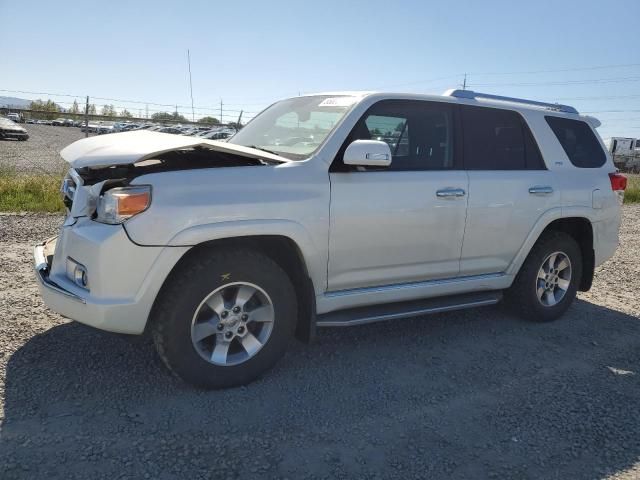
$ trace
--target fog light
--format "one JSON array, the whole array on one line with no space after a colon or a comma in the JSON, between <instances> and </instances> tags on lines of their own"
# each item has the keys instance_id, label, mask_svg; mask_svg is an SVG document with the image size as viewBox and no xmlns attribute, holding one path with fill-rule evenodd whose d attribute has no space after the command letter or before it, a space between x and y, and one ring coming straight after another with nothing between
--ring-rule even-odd
<instances>
[{"instance_id":1,"label":"fog light","mask_svg":"<svg viewBox=\"0 0 640 480\"><path fill-rule=\"evenodd\" d=\"M86 267L69 257L68 256L67 261L66 269L67 277L80 287L87 289L88 287L88 276Z\"/></svg>"},{"instance_id":2,"label":"fog light","mask_svg":"<svg viewBox=\"0 0 640 480\"><path fill-rule=\"evenodd\" d=\"M74 280L77 285L86 288L87 284L87 276L85 267L78 265L77 264L74 270Z\"/></svg>"}]
</instances>

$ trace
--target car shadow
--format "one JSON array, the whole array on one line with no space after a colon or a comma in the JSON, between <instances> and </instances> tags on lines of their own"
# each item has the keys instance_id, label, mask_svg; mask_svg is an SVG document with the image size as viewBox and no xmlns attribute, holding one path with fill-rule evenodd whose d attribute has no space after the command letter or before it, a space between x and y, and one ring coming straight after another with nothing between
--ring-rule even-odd
<instances>
[{"instance_id":1,"label":"car shadow","mask_svg":"<svg viewBox=\"0 0 640 480\"><path fill-rule=\"evenodd\" d=\"M640 319L579 299L561 321L537 325L520 320L499 306L349 328L320 330L313 345L295 343L277 367L249 386L212 392L199 391L180 382L163 367L148 339L131 340L73 323L62 324L30 339L8 359L4 397L4 420L0 434L0 478L119 476L125 470L131 477L180 478L189 470L193 477L238 478L318 477L377 478L423 476L431 478L557 478L590 479L640 468ZM252 462L246 461L246 451L253 451Z\"/></svg>"}]
</instances>

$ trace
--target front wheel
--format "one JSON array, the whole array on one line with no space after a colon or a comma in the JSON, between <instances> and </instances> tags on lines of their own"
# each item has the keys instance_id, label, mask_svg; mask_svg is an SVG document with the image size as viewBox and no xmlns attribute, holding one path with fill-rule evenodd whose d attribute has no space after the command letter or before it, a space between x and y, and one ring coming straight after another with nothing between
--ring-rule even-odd
<instances>
[{"instance_id":1,"label":"front wheel","mask_svg":"<svg viewBox=\"0 0 640 480\"><path fill-rule=\"evenodd\" d=\"M541 237L532 249L517 275L513 284L506 294L506 300L518 314L530 320L540 322L552 321L564 314L574 300L582 274L582 259L580 247L572 237L562 232L549 232Z\"/></svg>"},{"instance_id":2,"label":"front wheel","mask_svg":"<svg viewBox=\"0 0 640 480\"><path fill-rule=\"evenodd\" d=\"M201 255L192 255L181 264L161 292L152 314L152 331L157 350L168 368L186 382L205 388L225 388L249 383L274 365L284 353L295 328L297 305L294 289L287 274L270 258L254 250L235 249L215 252L203 250Z\"/></svg>"}]
</instances>

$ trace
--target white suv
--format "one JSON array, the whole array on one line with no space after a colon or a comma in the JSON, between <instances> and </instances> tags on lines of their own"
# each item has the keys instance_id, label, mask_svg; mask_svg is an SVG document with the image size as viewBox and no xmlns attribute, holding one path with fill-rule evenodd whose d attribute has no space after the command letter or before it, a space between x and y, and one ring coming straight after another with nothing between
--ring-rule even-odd
<instances>
[{"instance_id":1,"label":"white suv","mask_svg":"<svg viewBox=\"0 0 640 480\"><path fill-rule=\"evenodd\" d=\"M349 92L303 96L280 101L265 110L226 143L141 130L80 140L61 151L72 167L62 186L69 212L58 237L35 247L35 261L42 295L50 308L69 318L104 330L132 334L151 333L161 356L169 368L185 381L211 389L247 383L268 369L282 356L292 336L310 340L317 327L344 326L497 303L504 296L521 315L537 322L558 318L571 304L578 290L589 290L595 267L613 255L618 243L621 199L626 185L594 129L599 123L567 106L454 90L442 96Z\"/></svg>"}]
</instances>

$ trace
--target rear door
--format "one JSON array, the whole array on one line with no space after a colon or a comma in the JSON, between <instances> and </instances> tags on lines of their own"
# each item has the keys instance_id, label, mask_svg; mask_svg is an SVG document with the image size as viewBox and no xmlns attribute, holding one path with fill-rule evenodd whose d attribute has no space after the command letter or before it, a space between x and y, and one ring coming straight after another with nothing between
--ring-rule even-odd
<instances>
[{"instance_id":1,"label":"rear door","mask_svg":"<svg viewBox=\"0 0 640 480\"><path fill-rule=\"evenodd\" d=\"M459 145L456 141L456 119L454 107L445 103L399 100L379 102L370 108L354 128L333 163L330 174L331 191L328 287L330 291L397 284L432 279L457 277L459 271L460 252L464 230L467 198L467 175L459 166ZM391 165L386 168L354 167L343 164L342 155L347 145L357 139L383 140L389 144L393 156Z\"/></svg>"},{"instance_id":2,"label":"rear door","mask_svg":"<svg viewBox=\"0 0 640 480\"><path fill-rule=\"evenodd\" d=\"M547 210L559 205L559 195L554 175L546 169L536 142L523 117L516 111L494 108L460 105L464 139L464 165L469 177L469 192L467 218L461 258L461 276L504 272L512 261L539 217Z\"/></svg>"}]
</instances>

